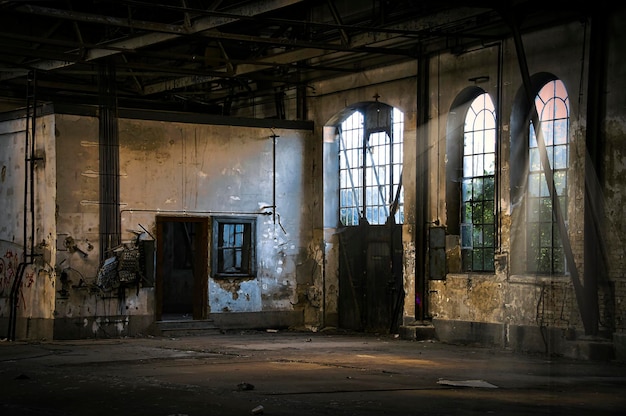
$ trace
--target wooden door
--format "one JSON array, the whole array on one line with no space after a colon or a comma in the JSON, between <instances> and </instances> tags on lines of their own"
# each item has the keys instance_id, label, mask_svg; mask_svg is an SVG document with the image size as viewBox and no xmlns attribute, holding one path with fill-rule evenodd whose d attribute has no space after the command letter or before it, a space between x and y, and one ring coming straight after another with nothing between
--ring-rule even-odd
<instances>
[{"instance_id":1,"label":"wooden door","mask_svg":"<svg viewBox=\"0 0 626 416\"><path fill-rule=\"evenodd\" d=\"M340 247L339 276L339 324L341 328L359 331L388 333L397 331L400 322L404 297L402 263L401 226L393 224L372 226L366 224L356 227L346 227L339 234Z\"/></svg>"},{"instance_id":2,"label":"wooden door","mask_svg":"<svg viewBox=\"0 0 626 416\"><path fill-rule=\"evenodd\" d=\"M164 217L158 216L157 221L157 256L155 289L156 303L156 320L171 319L206 319L208 314L207 300L208 296L208 217Z\"/></svg>"}]
</instances>

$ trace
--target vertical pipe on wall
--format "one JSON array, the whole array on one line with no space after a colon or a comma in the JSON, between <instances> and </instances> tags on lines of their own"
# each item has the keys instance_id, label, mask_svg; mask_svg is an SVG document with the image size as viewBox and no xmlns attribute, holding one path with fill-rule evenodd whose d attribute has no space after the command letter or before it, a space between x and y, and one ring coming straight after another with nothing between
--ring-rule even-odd
<instances>
[{"instance_id":1,"label":"vertical pipe on wall","mask_svg":"<svg viewBox=\"0 0 626 416\"><path fill-rule=\"evenodd\" d=\"M99 66L99 135L100 183L100 260L103 261L110 255L110 251L121 243L121 226L119 216L119 141L117 119L115 65L111 62L105 62Z\"/></svg>"},{"instance_id":2,"label":"vertical pipe on wall","mask_svg":"<svg viewBox=\"0 0 626 416\"><path fill-rule=\"evenodd\" d=\"M281 136L277 136L272 130L272 135L270 136L272 139L272 207L273 223L276 224L276 139Z\"/></svg>"},{"instance_id":3,"label":"vertical pipe on wall","mask_svg":"<svg viewBox=\"0 0 626 416\"><path fill-rule=\"evenodd\" d=\"M502 98L503 90L502 86L503 58L504 60L502 42L498 42L494 45L497 47L497 70L495 114L496 114L496 152L495 171L497 176L495 190L495 205L498 224L497 231L494 236L495 240L494 243L499 253L502 254L502 240L501 236L502 232L502 214L500 197L501 193L500 189L502 182L502 142L502 127L503 123L502 110ZM507 271L508 274L508 266Z\"/></svg>"},{"instance_id":4,"label":"vertical pipe on wall","mask_svg":"<svg viewBox=\"0 0 626 416\"><path fill-rule=\"evenodd\" d=\"M326 323L325 325L326 319L326 242L324 238L322 241L322 271L321 269L322 275L322 304L321 323L321 327L325 329Z\"/></svg>"},{"instance_id":5,"label":"vertical pipe on wall","mask_svg":"<svg viewBox=\"0 0 626 416\"><path fill-rule=\"evenodd\" d=\"M30 120L30 132L31 136L29 155L29 187L30 191L29 196L30 204L30 235L31 241L29 259L28 263L31 264L34 256L35 238L35 206L34 189L35 181L34 176L35 172L36 132L36 116L37 108L36 85L36 71L32 71L32 91L30 109L32 110L30 119L27 118L27 124ZM26 238L25 240L25 249L26 247Z\"/></svg>"},{"instance_id":6,"label":"vertical pipe on wall","mask_svg":"<svg viewBox=\"0 0 626 416\"><path fill-rule=\"evenodd\" d=\"M608 272L607 250L603 235L605 213L604 202L601 186L603 179L604 136L601 123L605 116L605 104L603 95L606 90L606 71L609 66L607 62L607 46L609 42L607 12L601 2L600 7L594 9L591 23L588 82L587 91L587 119L586 142L585 178L584 219L584 281L586 308L591 325L586 330L586 335L597 335L599 330L599 314L598 291L600 278L606 283ZM613 326L613 322L608 325Z\"/></svg>"},{"instance_id":7,"label":"vertical pipe on wall","mask_svg":"<svg viewBox=\"0 0 626 416\"><path fill-rule=\"evenodd\" d=\"M367 125L367 119L364 119L364 128L362 130L363 135L361 139L362 147L361 145L362 170L361 174L362 178L362 183L363 185L361 190L362 194L361 196L362 200L362 212L360 213L359 224L364 224L367 220L367 205L368 201L367 196L367 150L368 130L365 126ZM367 117L367 112L365 112L364 117Z\"/></svg>"},{"instance_id":8,"label":"vertical pipe on wall","mask_svg":"<svg viewBox=\"0 0 626 416\"><path fill-rule=\"evenodd\" d=\"M32 70L27 76L25 134L24 153L24 178L23 223L23 258L18 267L11 287L10 298L10 312L7 338L12 341L15 340L16 333L17 313L20 289L24 274L27 266L33 264L34 255L35 221L34 187L35 159L36 111L37 106L36 95L36 71ZM30 217L30 250L28 241L29 215Z\"/></svg>"},{"instance_id":9,"label":"vertical pipe on wall","mask_svg":"<svg viewBox=\"0 0 626 416\"><path fill-rule=\"evenodd\" d=\"M428 316L427 300L426 263L426 231L428 204L429 199L427 194L428 188L428 123L429 93L428 88L429 78L428 74L430 60L428 56L422 55L418 58L417 89L417 123L416 130L417 134L416 147L416 199L415 206L416 210L415 219L415 297L415 320L422 321Z\"/></svg>"}]
</instances>

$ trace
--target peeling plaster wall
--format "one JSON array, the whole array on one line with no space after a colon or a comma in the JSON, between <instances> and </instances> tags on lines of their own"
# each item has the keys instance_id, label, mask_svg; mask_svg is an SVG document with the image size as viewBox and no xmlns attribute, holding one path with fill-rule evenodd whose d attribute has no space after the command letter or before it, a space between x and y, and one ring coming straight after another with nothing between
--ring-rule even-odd
<instances>
[{"instance_id":1,"label":"peeling plaster wall","mask_svg":"<svg viewBox=\"0 0 626 416\"><path fill-rule=\"evenodd\" d=\"M57 224L57 261L59 272L65 271L69 278L64 290L71 290L71 286L81 286L81 279L85 283L91 283L96 276L100 264L99 255L100 250L99 231L99 183L100 179L99 164L99 124L96 118L56 114L57 178L57 207L58 211Z\"/></svg>"},{"instance_id":2,"label":"peeling plaster wall","mask_svg":"<svg viewBox=\"0 0 626 416\"><path fill-rule=\"evenodd\" d=\"M323 281L316 281L316 287L324 289L322 301L325 306L324 312L319 321L326 326L336 326L338 321L339 241L336 233L339 220L338 212L337 157L337 146L332 127L342 121L342 116L351 113L352 106L358 103L374 101L377 94L379 101L399 109L404 113L404 166L403 175L405 218L403 229L403 242L405 253L409 253L414 244L413 228L415 207L417 202L414 191L416 182L415 174L417 94L416 61L387 67L372 69L348 76L339 77L314 84L308 101L309 117L315 124L315 148L311 153L315 158L314 165L320 167L313 171L315 204L321 207L313 216L320 247L325 245ZM410 257L405 256L404 274L405 280L405 288L404 316L414 317L415 303L415 270Z\"/></svg>"},{"instance_id":3,"label":"peeling plaster wall","mask_svg":"<svg viewBox=\"0 0 626 416\"><path fill-rule=\"evenodd\" d=\"M404 320L406 324L426 305L442 340L486 343L525 350L563 352L562 340L574 340L583 328L570 276L539 276L524 274L525 247L521 239L523 205L514 207L510 199L511 177L510 143L513 103L522 86L514 42L508 39L463 53L430 56L428 71L428 124L417 127L417 62L373 69L312 84L306 102L315 128L313 134L301 131L119 119L122 239L129 242L140 225L154 233L156 215L203 215L269 212L276 197L276 216L258 215L257 278L249 280L209 280L208 299L210 312L222 316L239 312L245 317L262 312L301 311L304 325L313 329L337 324L339 248L337 235L336 148L330 127L356 103L378 100L400 109L405 114L404 157L405 222L403 226ZM40 183L45 185L39 194L37 222L45 225L39 240L46 262L25 281L23 319L49 319L54 308L55 325L75 326L74 334L86 335L139 333L154 313L154 289L127 290L123 297L89 291L98 271L98 120L94 117L59 115L40 120L39 134L46 135L46 161ZM415 264L424 253L416 253L417 208L425 203L427 219L447 225L446 176L446 131L451 105L464 89L477 86L501 99L499 112L498 243L495 273L461 273L458 235L446 235L447 274L444 279L428 281L428 304L420 305L415 296L416 271L428 265ZM601 127L604 136L602 176L594 186L604 204L603 232L609 271L599 286L601 330L612 331L614 339L626 338L626 224L624 220L626 155L626 96L621 87L626 77L624 10L610 17L606 87L601 96L607 112ZM568 228L578 274L584 276L584 172L589 33L581 21L523 36L530 74L552 73L567 84L571 109L571 147L568 214ZM0 206L7 215L1 226L0 322L7 322L7 292L21 255L21 211L23 156L19 120L0 123L0 139L5 150L0 155ZM427 194L417 195L417 137L427 137ZM251 116L272 115L269 102L250 106ZM276 133L276 173L272 168L272 133ZM55 187L58 216L56 224L52 219ZM295 106L292 101L286 106L288 114L294 114ZM58 276L65 271L69 280L62 282ZM471 81L477 77L488 77L484 82ZM20 328L32 328L29 323L21 323Z\"/></svg>"},{"instance_id":4,"label":"peeling plaster wall","mask_svg":"<svg viewBox=\"0 0 626 416\"><path fill-rule=\"evenodd\" d=\"M56 301L54 338L59 339L102 338L132 335L139 332L144 332L154 313L153 288L142 288L137 292L136 287L120 289L97 286L97 278L100 267L100 194L99 125L98 118L64 114L56 114L57 182L57 286L59 290Z\"/></svg>"},{"instance_id":5,"label":"peeling plaster wall","mask_svg":"<svg viewBox=\"0 0 626 416\"><path fill-rule=\"evenodd\" d=\"M352 104L372 100L377 93L380 101L400 108L406 116L404 175L406 220L403 228L405 301L403 315L406 324L418 314L420 306L415 293L416 271L424 265L417 264L415 211L426 200L427 219L440 221L443 226L448 225L446 191L446 127L452 103L465 88L477 86L485 90L496 100L500 97L498 156L499 160L497 213L499 243L495 258L496 272L486 274L462 273L458 235L446 235L446 274L444 280L429 280L428 313L439 326L442 339L473 342L477 340L527 350L564 352L564 341L576 339L583 329L581 316L570 276L533 276L524 274L525 246L519 237L524 225L521 220L524 206L512 206L510 198L510 136L512 111L517 94L523 86L515 46L512 39L505 40L457 55L443 53L429 58L429 120L426 126L416 127L417 63L413 63L365 71L349 77L341 77L315 84L309 97L309 115L315 122L316 147L312 153L323 167L315 176L316 203L324 205L315 218L315 227L324 229L325 255L325 285L336 284L338 271L336 187L332 182L336 174L334 132L326 126L334 125ZM570 101L570 168L567 211L569 236L579 277L584 277L584 217L586 114L589 38L589 30L581 21L525 35L523 39L530 75L542 72L554 74L567 85ZM605 94L608 118L603 128L606 135L605 154L605 182L596 184L606 205L606 225L604 230L609 265L608 280L600 283L599 294L601 331L613 328L618 333L625 331L626 314L624 306L626 255L623 235L626 231L623 219L625 154L624 150L625 100L619 89L626 74L626 59L620 48L626 35L620 23L620 16L612 16L609 30L611 42L608 46L607 85L614 87ZM428 183L426 195L416 195L416 167L418 129L425 129L427 138ZM326 303L337 301L337 292L326 292ZM326 308L326 317L332 316L337 309Z\"/></svg>"},{"instance_id":6,"label":"peeling plaster wall","mask_svg":"<svg viewBox=\"0 0 626 416\"><path fill-rule=\"evenodd\" d=\"M315 261L310 258L311 225L308 219L307 182L303 174L306 165L305 154L309 134L305 131L119 119L121 223L123 242L129 243L144 227L151 235L156 235L156 215L183 216L244 215L257 217L257 275L255 279L213 279L209 265L208 309L210 314L306 310L313 307L310 292ZM98 119L93 117L58 114L59 153L73 154L77 162L59 167L59 220L60 244L69 237L80 250L60 252L60 262L71 266L71 284L68 296L58 301L58 323L67 327L72 321L78 337L91 332L104 334L126 334L144 330L154 319L154 287L127 288L123 295L112 293L92 293L90 289L97 278L98 228ZM273 132L277 135L274 168ZM275 198L277 215L269 215ZM75 287L80 278L87 282L85 286Z\"/></svg>"},{"instance_id":7,"label":"peeling plaster wall","mask_svg":"<svg viewBox=\"0 0 626 416\"><path fill-rule=\"evenodd\" d=\"M251 215L272 211L274 182L272 133L277 134L275 155L276 159L275 185L276 215L257 215L257 279L228 281L209 279L209 305L211 313L292 310L298 302L299 291L304 290L298 280L297 265L307 261L306 245L310 237L310 226L307 222L306 184L303 175L303 157L307 136L305 132L242 127L201 125L132 120L121 120L120 127L122 185L122 199L125 209L122 219L124 228L137 229L139 223L149 229L154 229L154 216L159 210L181 215L192 213L196 215L222 215L226 213ZM311 277L307 274L301 279L307 282ZM141 213L142 209L154 211Z\"/></svg>"},{"instance_id":8,"label":"peeling plaster wall","mask_svg":"<svg viewBox=\"0 0 626 416\"><path fill-rule=\"evenodd\" d=\"M509 183L510 119L514 98L522 85L515 47L511 39L501 43L502 65L500 122L501 126L498 156L500 160L498 222L500 246L496 254L496 271L492 274L467 274L453 273L460 268L458 237L448 239L447 256L448 273L445 280L430 280L429 285L429 307L441 339L451 341L481 342L503 346L510 346L542 352L546 347L542 341L514 340L515 328L530 328L531 333L539 334L549 328L564 329L582 327L571 281L568 276L542 277L524 275L518 271L523 269L524 247L515 243L515 237L524 224L511 225L520 218L524 208L510 206ZM549 72L563 80L568 88L571 110L571 146L568 217L569 233L579 274L583 275L583 196L585 143L579 132L585 122L578 117L586 110L579 107L581 80L581 54L586 41L579 23L523 37L530 74ZM470 79L479 76L488 76L488 81L477 85L498 99L498 46L494 45L458 56L443 55L431 61L431 88L438 92L431 108L435 110L432 119L438 120L439 126L431 134L435 149L445 149L445 136L439 132L445 130L447 113L455 97L467 86ZM438 213L445 212L445 166L446 158L438 151L437 156L431 155L432 166L437 166L430 178L432 209ZM483 326L480 335L473 332L472 323ZM445 89L437 89L434 85L446 85ZM529 339L533 336L523 335Z\"/></svg>"},{"instance_id":9,"label":"peeling plaster wall","mask_svg":"<svg viewBox=\"0 0 626 416\"><path fill-rule=\"evenodd\" d=\"M5 120L0 123L0 209L3 217L0 227L0 329L2 337L9 336L8 332L12 301L11 296L13 286L17 278L20 263L25 262L26 266L17 290L16 306L14 311L16 320L15 339L25 340L52 339L53 330L55 287L55 254L56 250L55 205L56 171L54 142L55 120L53 115L41 115L36 119L35 155L33 184L34 208L31 222L31 194L29 189L25 207L25 177L31 166L25 162L25 151L30 152L33 138L29 136L29 148L25 150L26 138L26 121L23 110L4 114ZM34 242L33 257L24 255L24 225L27 229L27 254L31 254L31 243ZM30 235L33 225L35 235ZM31 179L28 175L29 188Z\"/></svg>"},{"instance_id":10,"label":"peeling plaster wall","mask_svg":"<svg viewBox=\"0 0 626 416\"><path fill-rule=\"evenodd\" d=\"M626 295L623 288L626 283L626 221L624 221L624 208L626 204L626 189L625 185L626 169L626 95L622 93L622 86L626 77L626 56L623 52L623 46L626 41L626 32L623 28L623 21L626 11L619 15L613 16L608 25L608 30L613 40L608 48L609 54L607 62L607 80L606 85L610 86L603 96L606 100L607 117L603 126L603 131L606 136L606 143L604 147L605 164L602 168L602 173L605 177L603 192L601 196L605 203L605 215L604 222L607 235L607 246L611 263L610 278L616 285L616 293ZM623 311L618 327L618 332L626 333L626 311ZM624 296L620 296L623 302Z\"/></svg>"},{"instance_id":11,"label":"peeling plaster wall","mask_svg":"<svg viewBox=\"0 0 626 416\"><path fill-rule=\"evenodd\" d=\"M527 350L563 353L568 348L564 343L584 334L581 316L570 276L537 276L523 274L525 248L516 239L523 228L522 215L524 208L510 205L510 124L513 101L522 84L513 40L502 42L502 66L499 156L500 160L498 215L500 246L496 254L496 271L492 274L458 273L460 265L458 236L448 236L447 260L448 273L445 280L430 280L429 308L441 339L458 342L481 342ZM584 275L584 187L587 78L587 62L580 59L589 47L582 22L562 27L526 35L523 39L530 73L549 72L562 79L567 86L570 100L570 171L568 185L568 230L577 269L581 280ZM600 330L624 331L624 250L623 231L624 182L623 141L624 123L624 95L617 92L624 79L624 56L619 52L625 33L616 27L620 19L614 17L609 53L608 82L616 91L606 94L608 119L606 126L606 182L603 199L606 204L607 221L604 235L608 244L609 281L599 276ZM498 62L497 45L455 56L442 55L431 60L431 118L439 125L430 129L431 145L430 206L435 218L446 212L445 185L445 154L437 149L444 149L446 114L455 98L474 76L488 76L488 81L478 85L497 99ZM602 189L602 184L596 183L593 190ZM444 224L451 220L444 217Z\"/></svg>"},{"instance_id":12,"label":"peeling plaster wall","mask_svg":"<svg viewBox=\"0 0 626 416\"><path fill-rule=\"evenodd\" d=\"M623 26L626 11L611 17L607 29L613 39L608 48L606 91L603 96L606 100L607 117L603 126L603 131L606 136L606 143L604 147L605 163L601 170L605 177L603 192L601 197L605 204L604 226L610 267L608 273L608 290L604 290L603 304L612 305L614 309L604 312L603 319L613 319L615 326L614 339L617 345L621 345L617 352L617 357L626 362L626 222L624 218L624 209L626 201L626 97L622 87L626 78L626 56L623 52L623 46L626 41L626 32Z\"/></svg>"}]
</instances>

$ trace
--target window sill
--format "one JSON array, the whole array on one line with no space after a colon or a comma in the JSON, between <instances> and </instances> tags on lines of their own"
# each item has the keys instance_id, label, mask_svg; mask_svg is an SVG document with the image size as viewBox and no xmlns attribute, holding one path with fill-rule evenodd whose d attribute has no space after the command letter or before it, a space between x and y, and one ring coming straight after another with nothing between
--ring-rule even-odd
<instances>
[{"instance_id":1,"label":"window sill","mask_svg":"<svg viewBox=\"0 0 626 416\"><path fill-rule=\"evenodd\" d=\"M218 274L213 276L214 279L219 280L225 280L244 279L253 279L257 277L255 275L247 274Z\"/></svg>"}]
</instances>

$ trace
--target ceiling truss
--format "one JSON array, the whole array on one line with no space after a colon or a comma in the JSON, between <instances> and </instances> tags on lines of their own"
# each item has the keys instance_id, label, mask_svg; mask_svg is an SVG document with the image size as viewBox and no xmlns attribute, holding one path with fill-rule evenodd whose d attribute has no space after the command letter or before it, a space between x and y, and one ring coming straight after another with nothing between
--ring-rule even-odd
<instances>
[{"instance_id":1,"label":"ceiling truss","mask_svg":"<svg viewBox=\"0 0 626 416\"><path fill-rule=\"evenodd\" d=\"M178 0L139 1L135 0L63 0L33 1L0 1L0 97L19 99L24 95L27 73L37 70L38 90L42 99L58 102L93 104L98 100L98 72L101 65L115 66L116 90L121 106L230 115L258 99L274 100L277 93L289 92L327 78L448 51L457 53L510 36L511 17L515 16L521 30L569 19L585 18L586 10L582 1L473 1L443 0L438 2L369 0L354 1L258 0L242 1Z\"/></svg>"}]
</instances>

